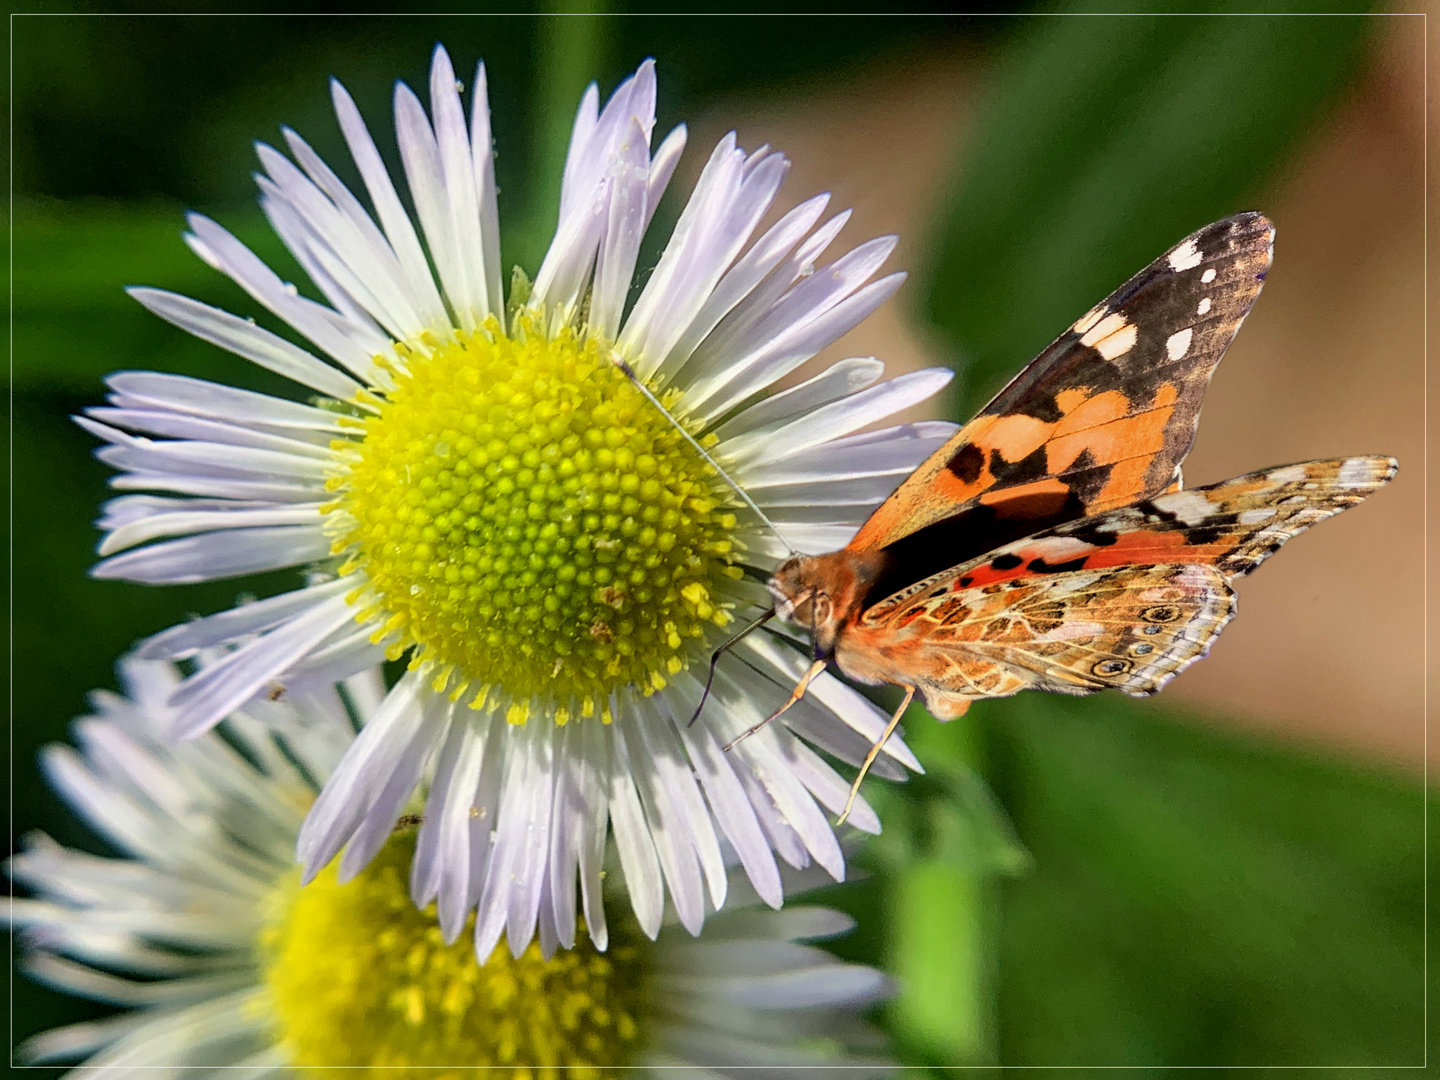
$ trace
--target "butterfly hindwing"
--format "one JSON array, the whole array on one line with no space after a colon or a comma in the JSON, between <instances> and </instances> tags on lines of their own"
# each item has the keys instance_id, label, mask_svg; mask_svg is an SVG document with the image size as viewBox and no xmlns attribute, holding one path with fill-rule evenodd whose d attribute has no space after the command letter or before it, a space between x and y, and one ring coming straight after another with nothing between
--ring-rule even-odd
<instances>
[{"instance_id":1,"label":"butterfly hindwing","mask_svg":"<svg viewBox=\"0 0 1440 1080\"><path fill-rule=\"evenodd\" d=\"M1151 694L1206 650L1234 612L1230 581L1247 573L1299 532L1356 504L1394 477L1395 461L1382 457L1353 457L1273 468L1213 485L1168 494L1047 529L909 586L866 610L841 643L840 665L877 673L887 666L922 688L936 715L958 715L969 698L1003 696L1028 688L1083 694L1112 686L1132 694Z\"/></svg>"},{"instance_id":2,"label":"butterfly hindwing","mask_svg":"<svg viewBox=\"0 0 1440 1080\"><path fill-rule=\"evenodd\" d=\"M968 424L915 471L871 517L848 545L852 549L897 547L896 563L928 566L942 549L956 559L1043 527L1137 501L1171 488L1192 442L1205 389L1214 370L1258 294L1271 259L1274 229L1262 214L1248 213L1217 221L1191 235L1123 285L1047 347Z\"/></svg>"},{"instance_id":3,"label":"butterfly hindwing","mask_svg":"<svg viewBox=\"0 0 1440 1080\"><path fill-rule=\"evenodd\" d=\"M936 715L957 714L972 698L1005 696L1027 689L1083 695L1112 687L1133 695L1150 695L1208 650L1211 641L1234 615L1234 595L1221 572L1199 563L1104 568L1048 576L1032 575L994 585L932 590L889 620L888 632L896 644L913 652L909 670Z\"/></svg>"},{"instance_id":4,"label":"butterfly hindwing","mask_svg":"<svg viewBox=\"0 0 1440 1080\"><path fill-rule=\"evenodd\" d=\"M1092 517L1068 522L1011 543L940 575L966 586L991 584L1020 576L1124 565L1190 562L1214 565L1229 579L1248 573L1289 539L1318 522L1355 505L1390 480L1398 467L1393 459L1374 455L1274 467L1215 484L1165 494ZM890 599L864 612L862 622L878 617L890 603Z\"/></svg>"}]
</instances>

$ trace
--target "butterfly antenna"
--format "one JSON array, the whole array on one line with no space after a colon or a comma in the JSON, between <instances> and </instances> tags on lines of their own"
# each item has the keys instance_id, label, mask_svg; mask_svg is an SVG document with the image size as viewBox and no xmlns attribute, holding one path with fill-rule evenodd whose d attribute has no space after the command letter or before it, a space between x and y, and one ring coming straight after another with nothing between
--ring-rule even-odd
<instances>
[{"instance_id":1,"label":"butterfly antenna","mask_svg":"<svg viewBox=\"0 0 1440 1080\"><path fill-rule=\"evenodd\" d=\"M719 659L723 653L727 651L750 633L757 629L776 614L773 606L725 642L714 651L710 659L708 674L700 700L687 726L693 726L701 712L711 690Z\"/></svg>"},{"instance_id":2,"label":"butterfly antenna","mask_svg":"<svg viewBox=\"0 0 1440 1080\"><path fill-rule=\"evenodd\" d=\"M681 435L734 491L764 525L770 529L785 547L791 557L798 554L775 525L748 494L724 469L700 443L684 427L637 375L627 362L616 352L612 352L610 360L664 416Z\"/></svg>"}]
</instances>

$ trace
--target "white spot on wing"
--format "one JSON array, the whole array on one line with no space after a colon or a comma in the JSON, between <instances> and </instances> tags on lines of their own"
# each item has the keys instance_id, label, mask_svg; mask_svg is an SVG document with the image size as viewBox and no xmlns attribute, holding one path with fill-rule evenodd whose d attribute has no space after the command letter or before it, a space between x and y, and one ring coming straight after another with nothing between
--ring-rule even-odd
<instances>
[{"instance_id":1,"label":"white spot on wing","mask_svg":"<svg viewBox=\"0 0 1440 1080\"><path fill-rule=\"evenodd\" d=\"M1376 478L1368 460L1362 458L1354 458L1343 461L1338 474L1338 485L1342 488L1352 488L1369 485Z\"/></svg>"},{"instance_id":2,"label":"white spot on wing","mask_svg":"<svg viewBox=\"0 0 1440 1080\"><path fill-rule=\"evenodd\" d=\"M1197 314L1202 315L1207 314L1211 307L1211 299L1208 297L1204 297L1199 302L1197 309ZM1213 273L1211 270L1206 273Z\"/></svg>"},{"instance_id":3,"label":"white spot on wing","mask_svg":"<svg viewBox=\"0 0 1440 1080\"><path fill-rule=\"evenodd\" d=\"M1208 571L1201 563L1184 564L1172 580L1181 588L1206 590L1211 580L1210 575L1213 571Z\"/></svg>"},{"instance_id":4,"label":"white spot on wing","mask_svg":"<svg viewBox=\"0 0 1440 1080\"><path fill-rule=\"evenodd\" d=\"M1035 641L1065 641L1086 638L1096 637L1104 633L1105 627L1098 623L1088 622L1062 622L1059 626L1043 634L1037 635Z\"/></svg>"},{"instance_id":5,"label":"white spot on wing","mask_svg":"<svg viewBox=\"0 0 1440 1080\"><path fill-rule=\"evenodd\" d=\"M1166 342L1166 351L1170 360L1175 361L1185 356L1188 351L1193 335L1193 329L1187 327L1170 336Z\"/></svg>"},{"instance_id":6,"label":"white spot on wing","mask_svg":"<svg viewBox=\"0 0 1440 1080\"><path fill-rule=\"evenodd\" d=\"M1272 507L1261 507L1240 512L1237 516L1239 524L1248 526L1258 524L1275 516L1277 510Z\"/></svg>"},{"instance_id":7,"label":"white spot on wing","mask_svg":"<svg viewBox=\"0 0 1440 1080\"><path fill-rule=\"evenodd\" d=\"M1138 334L1138 328L1134 325L1128 325L1098 342L1095 347L1100 354L1108 361L1113 361L1129 352L1136 342Z\"/></svg>"},{"instance_id":8,"label":"white spot on wing","mask_svg":"<svg viewBox=\"0 0 1440 1080\"><path fill-rule=\"evenodd\" d=\"M1088 312L1072 326L1074 332L1084 334L1092 328L1101 318L1105 313L1104 305L1099 305Z\"/></svg>"},{"instance_id":9,"label":"white spot on wing","mask_svg":"<svg viewBox=\"0 0 1440 1080\"><path fill-rule=\"evenodd\" d=\"M1201 491L1181 491L1165 495L1155 500L1157 506L1173 514L1187 526L1197 526L1213 514L1214 506Z\"/></svg>"},{"instance_id":10,"label":"white spot on wing","mask_svg":"<svg viewBox=\"0 0 1440 1080\"><path fill-rule=\"evenodd\" d=\"M1128 324L1123 314L1113 313L1092 324L1086 331L1081 339L1081 344L1090 347L1095 347L1098 342L1120 330Z\"/></svg>"},{"instance_id":11,"label":"white spot on wing","mask_svg":"<svg viewBox=\"0 0 1440 1080\"><path fill-rule=\"evenodd\" d=\"M1128 352L1134 345L1138 335L1138 328L1132 324L1121 313L1112 313L1088 326L1081 339L1081 344L1095 348L1107 361L1113 361ZM1085 324L1090 316L1080 321ZM1075 328L1079 329L1081 324L1077 323Z\"/></svg>"},{"instance_id":12,"label":"white spot on wing","mask_svg":"<svg viewBox=\"0 0 1440 1080\"><path fill-rule=\"evenodd\" d=\"M1187 240L1169 254L1169 264L1173 271L1183 271L1194 267L1200 263L1202 256L1192 237Z\"/></svg>"},{"instance_id":13,"label":"white spot on wing","mask_svg":"<svg viewBox=\"0 0 1440 1080\"><path fill-rule=\"evenodd\" d=\"M1202 283L1208 284L1214 280L1216 276L1216 272L1214 268L1208 268L1202 273L1201 278Z\"/></svg>"},{"instance_id":14,"label":"white spot on wing","mask_svg":"<svg viewBox=\"0 0 1440 1080\"><path fill-rule=\"evenodd\" d=\"M1035 541L1028 549L1031 554L1040 556L1050 563L1082 554L1087 554L1095 550L1094 546L1075 537L1067 536L1057 536Z\"/></svg>"},{"instance_id":15,"label":"white spot on wing","mask_svg":"<svg viewBox=\"0 0 1440 1080\"><path fill-rule=\"evenodd\" d=\"M1303 481L1308 478L1304 465L1295 465L1271 470L1267 475L1268 480L1278 483L1294 483Z\"/></svg>"}]
</instances>

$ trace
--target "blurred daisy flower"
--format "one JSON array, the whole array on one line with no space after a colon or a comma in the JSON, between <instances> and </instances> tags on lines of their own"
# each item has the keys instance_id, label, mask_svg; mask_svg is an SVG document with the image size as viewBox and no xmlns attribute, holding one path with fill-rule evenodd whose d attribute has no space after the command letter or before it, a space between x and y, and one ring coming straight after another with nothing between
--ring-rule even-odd
<instances>
[{"instance_id":1,"label":"blurred daisy flower","mask_svg":"<svg viewBox=\"0 0 1440 1080\"><path fill-rule=\"evenodd\" d=\"M227 655L184 680L171 695L172 737L194 737L249 701L339 680L381 659L408 657L409 667L338 764L298 835L307 881L344 848L340 878L352 877L380 850L413 790L429 790L416 852L415 901L436 901L447 938L479 907L478 954L487 956L503 931L518 956L541 925L571 944L578 878L586 916L596 917L601 854L610 828L642 929L657 931L667 888L681 922L694 933L726 897L728 847L767 904L784 899L778 861L844 876L843 852L822 808L841 810L849 787L815 748L853 764L882 732L885 716L831 675L817 678L805 703L727 754L720 748L771 712L808 665L798 649L771 629L751 635L719 664L713 703L692 727L708 653L770 604L761 583L788 551L839 548L880 500L954 430L939 422L861 431L938 391L951 373L939 368L883 381L875 359L846 359L800 385L766 396L773 384L853 327L897 289L902 273L872 280L896 242L882 237L822 263L848 214L823 219L827 195L800 203L752 240L775 200L789 163L766 147L747 154L729 134L713 150L658 262L631 303L639 246L686 141L679 127L650 152L657 86L648 61L601 107L593 84L579 105L563 177L557 230L532 285L520 273L502 298L496 195L484 66L473 81L468 124L449 56L434 52L429 112L403 83L395 88L395 129L417 230L349 94L332 82L333 103L371 209L291 130L283 131L291 156L261 145L260 204L322 301L287 283L220 225L194 213L187 242L311 347L189 298L143 287L131 294L162 319L295 381L313 395L308 404L174 375L128 371L110 377L111 403L82 417L127 492L105 505L99 577L157 584L233 578L288 567L307 568L306 587L176 627L142 643L139 656L174 659L221 647ZM902 742L892 738L876 771L895 777L919 766ZM861 802L850 822L878 832L875 813Z\"/></svg>"},{"instance_id":2,"label":"blurred daisy flower","mask_svg":"<svg viewBox=\"0 0 1440 1080\"><path fill-rule=\"evenodd\" d=\"M384 688L373 672L297 702L264 704L191 741L168 745L157 721L176 679L169 664L130 662L123 668L129 697L97 692L93 714L75 724L76 747L52 745L43 752L43 764L58 792L120 854L107 858L62 847L43 835L30 835L7 869L33 895L12 901L28 974L63 992L123 1007L115 1015L40 1033L20 1049L29 1062L83 1061L86 1076L138 1067L209 1068L218 1076L262 1076L294 1066L377 1066L397 1076L429 1076L441 1065L460 1075L559 1067L572 1077L610 1075L625 1065L703 1066L719 1074L740 1066L815 1066L880 1073L879 1036L858 1015L890 989L884 975L800 942L846 931L849 918L819 906L772 912L731 905L698 940L667 924L651 943L627 912L608 930L601 916L571 949L548 953L535 942L515 958L502 946L478 964L467 942L448 944L431 910L417 911L406 892L415 831L402 822L363 873L342 886L331 868L303 887L289 855L308 804L352 738L350 713L378 706ZM286 720L283 743L274 733L276 720Z\"/></svg>"}]
</instances>

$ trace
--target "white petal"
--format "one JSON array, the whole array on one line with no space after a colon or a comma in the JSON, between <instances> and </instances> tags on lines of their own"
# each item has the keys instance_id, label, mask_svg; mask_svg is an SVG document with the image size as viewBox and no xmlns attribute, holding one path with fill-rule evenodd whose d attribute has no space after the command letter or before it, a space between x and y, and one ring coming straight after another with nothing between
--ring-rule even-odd
<instances>
[{"instance_id":1,"label":"white petal","mask_svg":"<svg viewBox=\"0 0 1440 1080\"><path fill-rule=\"evenodd\" d=\"M226 529L154 544L105 559L91 568L90 576L102 580L125 580L151 584L187 584L236 577L294 566L323 559L329 554L330 542L318 523L305 525Z\"/></svg>"},{"instance_id":2,"label":"white petal","mask_svg":"<svg viewBox=\"0 0 1440 1080\"><path fill-rule=\"evenodd\" d=\"M388 347L388 342L375 342L369 349L353 336L366 330L357 324L347 323L331 310L302 297L284 282L262 261L225 229L202 215L191 213L186 219L193 233L192 248L209 256L209 261L238 284L257 301L293 327L365 383L375 385L379 371L371 359L374 353Z\"/></svg>"},{"instance_id":3,"label":"white petal","mask_svg":"<svg viewBox=\"0 0 1440 1080\"><path fill-rule=\"evenodd\" d=\"M479 903L475 934L477 957L487 959L504 931L513 955L522 954L534 932L544 876L544 858L549 850L550 811L553 805L552 733L542 729L543 716L508 732L512 745L507 748L506 774L502 784L498 814L494 823L495 839Z\"/></svg>"},{"instance_id":4,"label":"white petal","mask_svg":"<svg viewBox=\"0 0 1440 1080\"><path fill-rule=\"evenodd\" d=\"M493 726L501 721L475 715L460 714L452 726L438 763L419 836L412 872L412 896L419 907L437 899L438 916L445 942L452 943L459 935L471 906L469 891L472 858L486 854L483 847L477 852L474 819L476 791ZM482 843L488 835L488 827L481 832ZM493 753L502 753L497 744Z\"/></svg>"},{"instance_id":5,"label":"white petal","mask_svg":"<svg viewBox=\"0 0 1440 1080\"><path fill-rule=\"evenodd\" d=\"M588 764L583 753L579 724L566 724L557 731L555 745L555 779L550 852L548 856L547 904L542 902L542 918L549 908L549 920L554 924L557 942L567 948L573 948L576 917L576 875L589 812L584 793L587 783L594 783L599 777L587 776Z\"/></svg>"},{"instance_id":6,"label":"white petal","mask_svg":"<svg viewBox=\"0 0 1440 1080\"><path fill-rule=\"evenodd\" d=\"M305 503L313 501L318 493L312 484L286 484L234 479L216 476L179 475L166 471L133 471L114 476L109 483L113 489L125 491L165 491L233 500L284 503Z\"/></svg>"},{"instance_id":7,"label":"white petal","mask_svg":"<svg viewBox=\"0 0 1440 1080\"><path fill-rule=\"evenodd\" d=\"M320 188L282 155L261 143L257 148L261 161L277 186L277 192L318 243L309 245L317 255L323 251L334 255L322 265L354 299L363 301L368 314L398 336L416 336L425 326L406 286L404 274L394 253L353 197L300 137L287 129L285 133L292 150L308 164L313 177L318 175L349 208L348 212L337 207Z\"/></svg>"},{"instance_id":8,"label":"white petal","mask_svg":"<svg viewBox=\"0 0 1440 1080\"><path fill-rule=\"evenodd\" d=\"M690 406L692 415L709 419L717 418L786 374L847 333L867 317L896 291L907 276L902 272L883 278L860 289L811 318L796 322L772 339L752 342L758 348L742 362L737 361L729 376L702 405L697 401Z\"/></svg>"},{"instance_id":9,"label":"white petal","mask_svg":"<svg viewBox=\"0 0 1440 1080\"><path fill-rule=\"evenodd\" d=\"M632 906L641 929L652 940L658 932L663 914L663 883L660 864L635 786L628 754L612 724L604 731L611 750L609 785L610 815L618 854Z\"/></svg>"},{"instance_id":10,"label":"white petal","mask_svg":"<svg viewBox=\"0 0 1440 1080\"><path fill-rule=\"evenodd\" d=\"M754 337L753 328L762 320L768 317L795 282L814 273L814 261L829 245L852 214L847 210L835 215L817 229L757 284L752 282L717 325L696 347L684 382L692 387L701 380L715 378L740 354L736 345L748 336ZM761 239L760 247L786 225L785 236L789 237L790 214ZM790 213L795 216L808 218L810 214L800 215L809 204L803 204Z\"/></svg>"},{"instance_id":11,"label":"white petal","mask_svg":"<svg viewBox=\"0 0 1440 1080\"><path fill-rule=\"evenodd\" d=\"M598 252L589 318L592 332L603 341L615 337L625 301L628 296L645 224L647 220L648 146L638 120L632 120L627 137L621 144L611 165L611 186L607 227Z\"/></svg>"},{"instance_id":12,"label":"white petal","mask_svg":"<svg viewBox=\"0 0 1440 1080\"><path fill-rule=\"evenodd\" d=\"M686 276L697 253L719 225L725 208L734 198L743 180L744 153L737 149L733 131L719 142L708 160L660 260L635 305L617 344L636 366L638 373L647 378L664 358L670 343L704 302L704 295L686 295L694 310L683 314L665 310L681 294L677 286L691 280ZM709 272L718 275L724 268L701 264L695 271L702 276ZM678 317L681 326L672 325Z\"/></svg>"},{"instance_id":13,"label":"white petal","mask_svg":"<svg viewBox=\"0 0 1440 1080\"><path fill-rule=\"evenodd\" d=\"M277 476L288 480L317 484L322 491L325 479L333 467L326 461L305 455L200 441L174 440L155 441L141 436L133 436L83 416L76 416L73 421L90 433L112 444L96 452L97 457L116 468L129 468L138 471L154 470L208 476L268 479Z\"/></svg>"},{"instance_id":14,"label":"white petal","mask_svg":"<svg viewBox=\"0 0 1440 1080\"><path fill-rule=\"evenodd\" d=\"M448 199L441 173L440 152L422 105L411 89L403 83L397 83L394 92L394 106L396 133L407 182L426 241L451 308L462 328L475 328L474 314L468 303L470 294L461 257L456 248L459 238L452 233L448 215Z\"/></svg>"},{"instance_id":15,"label":"white petal","mask_svg":"<svg viewBox=\"0 0 1440 1080\"><path fill-rule=\"evenodd\" d=\"M254 640L186 679L176 691L170 702L177 715L172 738L183 739L200 734L260 693L268 684L332 631L352 618L352 610L341 595L323 600L306 613Z\"/></svg>"},{"instance_id":16,"label":"white petal","mask_svg":"<svg viewBox=\"0 0 1440 1080\"><path fill-rule=\"evenodd\" d=\"M749 797L733 771L730 758L723 753L707 725L687 723L699 700L700 685L691 678L678 677L671 686L680 708L678 729L716 820L739 857L746 874L760 897L774 908L783 902L783 893L778 867Z\"/></svg>"},{"instance_id":17,"label":"white petal","mask_svg":"<svg viewBox=\"0 0 1440 1080\"><path fill-rule=\"evenodd\" d=\"M338 880L342 883L350 880L363 869L393 835L401 811L417 787L436 748L443 738L451 722L452 705L445 697L433 694L419 702L423 717L420 726L407 746L393 748L397 752L389 774L376 792L345 848L338 870Z\"/></svg>"},{"instance_id":18,"label":"white petal","mask_svg":"<svg viewBox=\"0 0 1440 1080\"><path fill-rule=\"evenodd\" d=\"M321 522L318 504L291 504L252 509L191 510L182 503L176 509L147 514L110 532L99 547L98 554L105 556L163 537L182 536L197 533L265 526L319 526Z\"/></svg>"},{"instance_id":19,"label":"white petal","mask_svg":"<svg viewBox=\"0 0 1440 1080\"><path fill-rule=\"evenodd\" d=\"M480 212L480 191L473 164L472 150L466 130L463 109L450 59L442 46L437 45L433 57L430 82L431 105L449 230L459 273L457 286L463 293L447 290L464 326L479 325L491 310L488 298L491 290L486 280L486 260L483 246Z\"/></svg>"},{"instance_id":20,"label":"white petal","mask_svg":"<svg viewBox=\"0 0 1440 1080\"><path fill-rule=\"evenodd\" d=\"M417 669L407 672L389 692L380 708L369 719L318 795L299 833L295 855L304 868L304 881L308 883L343 848L393 769L396 759L425 723L418 698L425 689L427 673Z\"/></svg>"},{"instance_id":21,"label":"white petal","mask_svg":"<svg viewBox=\"0 0 1440 1080\"><path fill-rule=\"evenodd\" d=\"M582 95L573 124L562 176L560 218L564 219L573 208L572 203L577 193L582 160L598 122L599 109L597 84L591 82ZM590 195L587 188L584 196L588 199Z\"/></svg>"},{"instance_id":22,"label":"white petal","mask_svg":"<svg viewBox=\"0 0 1440 1080\"><path fill-rule=\"evenodd\" d=\"M613 737L618 745L623 739L631 771L641 798L647 824L674 906L682 924L693 934L698 934L703 923L704 913L703 889L693 847L680 808L674 805L667 790L659 781L654 763L648 759L648 749L640 739L625 738L626 727L634 731L640 721L628 723L634 716L633 709L628 711Z\"/></svg>"},{"instance_id":23,"label":"white petal","mask_svg":"<svg viewBox=\"0 0 1440 1080\"><path fill-rule=\"evenodd\" d=\"M344 261L320 235L315 224L287 199L276 184L266 176L257 176L256 181L261 193L258 202L272 229L302 268L309 279L347 322L364 325L371 335L389 334L397 336L393 325L388 323L381 305Z\"/></svg>"},{"instance_id":24,"label":"white petal","mask_svg":"<svg viewBox=\"0 0 1440 1080\"><path fill-rule=\"evenodd\" d=\"M606 731L601 724L580 724L580 738L576 741L576 761L584 764L584 782L580 792L585 804L582 820L584 827L580 838L579 869L583 910L590 938L597 948L604 950L609 939L602 894L602 874L610 816L608 804L609 780L609 751Z\"/></svg>"},{"instance_id":25,"label":"white petal","mask_svg":"<svg viewBox=\"0 0 1440 1080\"><path fill-rule=\"evenodd\" d=\"M907 475L927 457L945 443L958 429L956 425L937 421L929 421L862 433L826 443L783 460L745 470L742 475L747 490L830 481L837 478L860 478L902 472Z\"/></svg>"},{"instance_id":26,"label":"white petal","mask_svg":"<svg viewBox=\"0 0 1440 1080\"><path fill-rule=\"evenodd\" d=\"M647 229L683 152L687 139L687 127L682 124L672 129L655 152L650 165L646 199L647 213L642 230Z\"/></svg>"},{"instance_id":27,"label":"white petal","mask_svg":"<svg viewBox=\"0 0 1440 1080\"><path fill-rule=\"evenodd\" d=\"M867 746L877 740L888 722L889 717L860 694L827 672L812 682L808 693L846 725L863 737ZM760 662L773 666L792 687L809 665L803 657L786 647L772 635L763 632L745 639L741 646ZM893 734L881 752L915 772L924 772L921 764L899 736Z\"/></svg>"},{"instance_id":28,"label":"white petal","mask_svg":"<svg viewBox=\"0 0 1440 1080\"><path fill-rule=\"evenodd\" d=\"M334 462L333 454L328 448L307 440L272 434L256 428L185 415L166 410L155 410L103 407L93 407L85 409L85 415L103 424L178 439L262 449L293 456L308 457L326 463Z\"/></svg>"},{"instance_id":29,"label":"white petal","mask_svg":"<svg viewBox=\"0 0 1440 1080\"><path fill-rule=\"evenodd\" d=\"M338 81L331 80L332 101L346 141L391 246L400 262L412 291L421 301L421 312L432 330L439 332L450 327L449 319L412 223L401 202L382 159L350 95Z\"/></svg>"},{"instance_id":30,"label":"white petal","mask_svg":"<svg viewBox=\"0 0 1440 1080\"><path fill-rule=\"evenodd\" d=\"M350 400L363 388L349 376L325 364L304 350L244 319L183 296L157 289L136 287L126 291L153 313L196 336L279 374L338 400Z\"/></svg>"},{"instance_id":31,"label":"white petal","mask_svg":"<svg viewBox=\"0 0 1440 1080\"><path fill-rule=\"evenodd\" d=\"M812 905L791 905L782 911L740 910L726 912L713 920L701 945L724 941L750 939L784 941L812 941L832 938L851 932L856 926L855 918L834 909ZM693 948L695 943L681 942L687 948Z\"/></svg>"},{"instance_id":32,"label":"white petal","mask_svg":"<svg viewBox=\"0 0 1440 1080\"><path fill-rule=\"evenodd\" d=\"M906 374L812 410L807 414L775 428L751 432L731 439L724 447L725 458L740 468L764 464L842 437L929 398L945 387L954 376L949 368L932 368Z\"/></svg>"},{"instance_id":33,"label":"white petal","mask_svg":"<svg viewBox=\"0 0 1440 1080\"><path fill-rule=\"evenodd\" d=\"M495 179L487 79L485 67L482 61L477 67L472 93L472 108L470 138L472 165L478 189L483 266L488 308L497 318L503 317L502 274L500 259L500 229L497 204L497 188Z\"/></svg>"},{"instance_id":34,"label":"white petal","mask_svg":"<svg viewBox=\"0 0 1440 1080\"><path fill-rule=\"evenodd\" d=\"M657 707L661 702L651 699L642 703L637 713L640 718L636 724L657 777L681 823L687 830L710 891L711 904L717 911L723 906L727 887L725 865L711 817L697 782L695 769L677 737L676 727L668 708Z\"/></svg>"},{"instance_id":35,"label":"white petal","mask_svg":"<svg viewBox=\"0 0 1440 1080\"><path fill-rule=\"evenodd\" d=\"M786 742L794 737L777 731L769 724L736 745L728 752L739 757L771 797L784 820L799 835L806 848L837 881L844 878L844 858L830 824L793 772ZM714 693L725 708L707 708L700 719L710 724L720 738L729 741L766 717L737 677L744 678L744 669L724 658L718 667Z\"/></svg>"},{"instance_id":36,"label":"white petal","mask_svg":"<svg viewBox=\"0 0 1440 1080\"><path fill-rule=\"evenodd\" d=\"M348 430L337 413L267 395L188 377L154 372L122 371L107 376L106 383L112 390L111 400L117 405L146 408L159 407L173 411L256 427L300 432L297 437L327 440Z\"/></svg>"},{"instance_id":37,"label":"white petal","mask_svg":"<svg viewBox=\"0 0 1440 1080\"><path fill-rule=\"evenodd\" d=\"M734 437L764 430L778 429L784 424L872 385L883 376L884 364L874 358L844 358L818 375L798 385L770 396L741 412L715 429L714 433L721 441L719 452L729 454L724 441Z\"/></svg>"}]
</instances>

